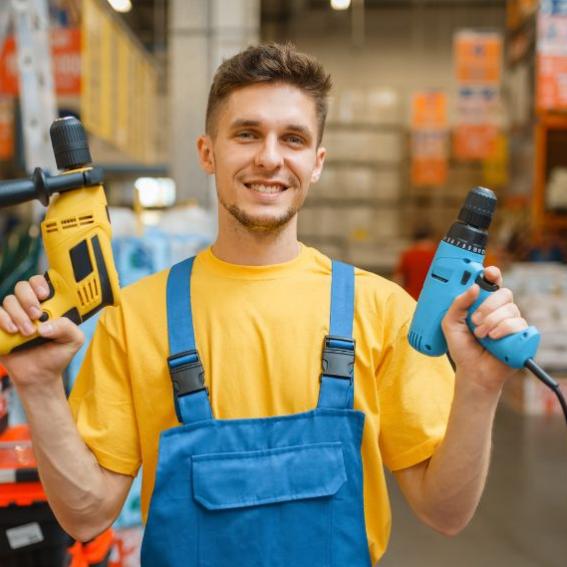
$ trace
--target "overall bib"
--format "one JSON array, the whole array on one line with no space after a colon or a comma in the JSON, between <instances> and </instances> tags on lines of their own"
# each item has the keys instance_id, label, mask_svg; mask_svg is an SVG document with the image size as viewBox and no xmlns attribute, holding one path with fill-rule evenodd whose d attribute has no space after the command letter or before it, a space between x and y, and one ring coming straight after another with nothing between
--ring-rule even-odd
<instances>
[{"instance_id":1,"label":"overall bib","mask_svg":"<svg viewBox=\"0 0 567 567\"><path fill-rule=\"evenodd\" d=\"M142 548L142 566L147 567L371 567L364 519L362 462L360 450L365 417L362 412L353 410L355 345L352 335L354 307L354 267L333 261L332 273L330 330L323 342L321 385L317 407L309 412L267 418L218 420L213 417L201 363L195 345L190 296L190 282L194 257L172 267L167 282L167 311L170 354L168 362L173 385L176 411L181 425L161 433L156 478Z\"/></svg>"}]
</instances>

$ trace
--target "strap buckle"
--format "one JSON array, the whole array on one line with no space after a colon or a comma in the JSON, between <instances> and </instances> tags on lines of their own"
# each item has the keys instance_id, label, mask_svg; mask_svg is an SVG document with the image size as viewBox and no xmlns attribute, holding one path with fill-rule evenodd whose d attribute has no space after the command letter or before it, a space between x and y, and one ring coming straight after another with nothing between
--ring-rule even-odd
<instances>
[{"instance_id":1,"label":"strap buckle","mask_svg":"<svg viewBox=\"0 0 567 567\"><path fill-rule=\"evenodd\" d=\"M192 350L169 356L167 360L175 394L178 397L197 392L205 389L204 370L197 351Z\"/></svg>"},{"instance_id":2,"label":"strap buckle","mask_svg":"<svg viewBox=\"0 0 567 567\"><path fill-rule=\"evenodd\" d=\"M322 375L341 379L352 380L354 375L354 367L356 342L353 338L327 335L324 340L324 345L322 357Z\"/></svg>"}]
</instances>

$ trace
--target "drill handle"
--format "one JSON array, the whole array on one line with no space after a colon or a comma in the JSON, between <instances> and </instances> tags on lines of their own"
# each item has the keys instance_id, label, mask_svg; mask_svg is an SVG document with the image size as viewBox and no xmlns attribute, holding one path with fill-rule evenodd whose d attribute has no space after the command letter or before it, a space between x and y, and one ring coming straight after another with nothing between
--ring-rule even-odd
<instances>
[{"instance_id":1,"label":"drill handle","mask_svg":"<svg viewBox=\"0 0 567 567\"><path fill-rule=\"evenodd\" d=\"M37 199L45 206L49 205L50 196L54 193L61 193L86 187L93 187L102 184L105 175L101 167L91 167L78 171L73 171L51 176L47 174L40 168L35 169L31 178L19 179L0 182L0 208L19 204Z\"/></svg>"},{"instance_id":2,"label":"drill handle","mask_svg":"<svg viewBox=\"0 0 567 567\"><path fill-rule=\"evenodd\" d=\"M22 179L10 180L0 183L0 208L16 205L36 199L36 189L34 181L30 178L26 179Z\"/></svg>"},{"instance_id":3,"label":"drill handle","mask_svg":"<svg viewBox=\"0 0 567 567\"><path fill-rule=\"evenodd\" d=\"M513 368L519 369L524 367L528 359L534 358L538 349L541 337L539 331L533 326L529 326L528 328L508 336L498 339L492 339L488 336L478 340L486 350L505 364ZM467 321L469 328L473 334L476 327L472 322L471 317L481 304L493 293L498 289L498 286L484 279L483 275L481 272L477 277L475 281L480 287L480 291L479 296L469 310Z\"/></svg>"},{"instance_id":4,"label":"drill handle","mask_svg":"<svg viewBox=\"0 0 567 567\"><path fill-rule=\"evenodd\" d=\"M408 339L413 348L428 356L441 356L447 352L447 345L442 329L441 323L455 297L463 293L476 282L480 288L479 296L468 312L467 323L473 333L476 326L472 323L471 317L484 300L499 287L484 279L484 268L481 258L471 260L471 255L468 251L460 249L445 242L441 242L424 284L408 334ZM529 327L523 331L496 340L488 337L479 340L483 347L505 364L514 368L522 368L528 359L535 356L540 340L540 335L536 328Z\"/></svg>"},{"instance_id":5,"label":"drill handle","mask_svg":"<svg viewBox=\"0 0 567 567\"><path fill-rule=\"evenodd\" d=\"M49 270L44 274L50 289L50 295L41 302L42 315L39 321L34 321L33 324L37 327L43 322L63 316L67 317L77 324L81 324L81 317L78 311L69 300L73 297L73 292L58 273L53 270ZM51 340L40 336L37 332L30 336L24 336L19 333L13 334L8 333L0 329L0 356L21 350L31 348L45 343Z\"/></svg>"},{"instance_id":6,"label":"drill handle","mask_svg":"<svg viewBox=\"0 0 567 567\"><path fill-rule=\"evenodd\" d=\"M471 254L467 251L454 246L445 242L441 242L431 265L418 301L408 334L408 339L412 347L423 354L430 356L441 356L447 352L447 344L442 329L442 320L450 307L455 297L464 292L474 283L476 277L483 272L482 257L478 257L478 261L471 261Z\"/></svg>"}]
</instances>

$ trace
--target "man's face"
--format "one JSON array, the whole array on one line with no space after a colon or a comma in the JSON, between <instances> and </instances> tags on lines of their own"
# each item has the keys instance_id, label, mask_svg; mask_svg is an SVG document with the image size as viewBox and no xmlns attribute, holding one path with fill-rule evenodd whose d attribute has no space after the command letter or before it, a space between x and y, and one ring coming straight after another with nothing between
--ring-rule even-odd
<instances>
[{"instance_id":1,"label":"man's face","mask_svg":"<svg viewBox=\"0 0 567 567\"><path fill-rule=\"evenodd\" d=\"M246 86L233 92L217 111L215 132L199 139L198 146L202 165L208 173L215 174L217 191L220 204L230 216L248 229L257 232L270 232L287 225L295 216L305 199L310 183L318 180L325 156L325 148L317 148L318 124L314 99L296 87L282 83Z\"/></svg>"}]
</instances>

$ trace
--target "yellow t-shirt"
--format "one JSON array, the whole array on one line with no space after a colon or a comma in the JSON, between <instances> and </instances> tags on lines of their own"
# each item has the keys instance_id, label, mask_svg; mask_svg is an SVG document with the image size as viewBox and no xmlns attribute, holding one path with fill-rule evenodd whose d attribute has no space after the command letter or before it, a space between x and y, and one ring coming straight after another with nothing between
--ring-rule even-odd
<instances>
[{"instance_id":1,"label":"yellow t-shirt","mask_svg":"<svg viewBox=\"0 0 567 567\"><path fill-rule=\"evenodd\" d=\"M214 416L220 419L263 417L309 411L317 406L323 338L329 331L331 260L313 248L302 246L300 254L290 262L267 266L236 266L217 259L209 249L199 254L194 263L191 294L197 348L203 364ZM362 448L366 529L373 562L383 554L389 537L391 518L383 465L392 470L404 469L429 458L443 436L452 399L454 375L446 358L427 358L412 349L405 338L416 302L398 286L379 276L357 269L355 273L355 308L354 337L357 342L355 374L355 407L366 414ZM123 290L121 306L106 309L101 318L69 401L81 434L103 468L133 476L143 462L142 513L146 517L154 482L160 431L177 426L172 388L167 365L166 283L168 272L162 271Z\"/></svg>"}]
</instances>

